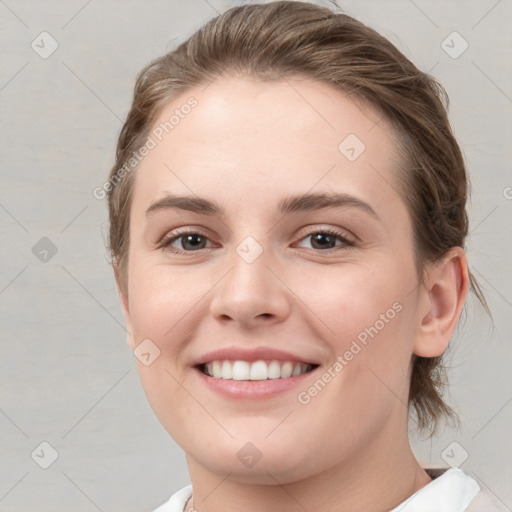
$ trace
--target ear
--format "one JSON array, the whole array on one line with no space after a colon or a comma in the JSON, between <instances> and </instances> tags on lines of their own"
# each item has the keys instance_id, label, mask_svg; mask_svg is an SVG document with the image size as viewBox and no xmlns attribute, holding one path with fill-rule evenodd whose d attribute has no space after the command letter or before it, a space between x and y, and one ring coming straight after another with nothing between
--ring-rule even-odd
<instances>
[{"instance_id":1,"label":"ear","mask_svg":"<svg viewBox=\"0 0 512 512\"><path fill-rule=\"evenodd\" d=\"M135 349L135 345L133 333L133 328L129 304L127 284L126 279L123 279L120 272L119 267L117 262L114 262L113 264L116 283L117 289L125 320L127 333L127 342L129 346L133 349Z\"/></svg>"},{"instance_id":2,"label":"ear","mask_svg":"<svg viewBox=\"0 0 512 512\"><path fill-rule=\"evenodd\" d=\"M414 344L414 354L423 357L436 357L444 353L456 327L469 289L469 280L467 260L464 250L460 247L455 247L440 261L434 263L428 268L423 287L421 291L419 324L417 328L417 334Z\"/></svg>"}]
</instances>

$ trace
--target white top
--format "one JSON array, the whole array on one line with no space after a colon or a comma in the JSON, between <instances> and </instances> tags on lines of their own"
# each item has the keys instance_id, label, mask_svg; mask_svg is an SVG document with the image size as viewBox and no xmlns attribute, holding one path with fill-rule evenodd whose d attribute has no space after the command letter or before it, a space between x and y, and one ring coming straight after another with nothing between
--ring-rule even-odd
<instances>
[{"instance_id":1,"label":"white top","mask_svg":"<svg viewBox=\"0 0 512 512\"><path fill-rule=\"evenodd\" d=\"M501 512L509 509L499 504L487 491L482 491L476 481L457 468L452 468L447 470L440 476L421 489L389 512ZM168 501L153 511L155 512L184 512L185 505L192 494L192 486L190 485L174 493Z\"/></svg>"}]
</instances>

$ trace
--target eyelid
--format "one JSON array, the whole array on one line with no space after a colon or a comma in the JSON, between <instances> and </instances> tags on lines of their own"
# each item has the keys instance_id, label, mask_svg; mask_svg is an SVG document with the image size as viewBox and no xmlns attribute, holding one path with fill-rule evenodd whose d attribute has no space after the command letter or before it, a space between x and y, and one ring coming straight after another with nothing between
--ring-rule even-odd
<instances>
[{"instance_id":1,"label":"eyelid","mask_svg":"<svg viewBox=\"0 0 512 512\"><path fill-rule=\"evenodd\" d=\"M293 245L297 244L313 234L323 233L337 238L342 242L334 247L323 250L311 248L302 248L317 253L328 253L335 252L355 246L357 237L342 228L329 226L310 225L303 228L301 235ZM196 234L205 238L210 242L215 244L205 228L193 226L186 226L178 228L166 233L157 244L157 249L177 255L200 253L206 249L210 249L213 247L207 247L191 251L187 251L172 247L173 243L180 238L188 234Z\"/></svg>"},{"instance_id":2,"label":"eyelid","mask_svg":"<svg viewBox=\"0 0 512 512\"><path fill-rule=\"evenodd\" d=\"M305 227L305 232L301 234L301 237L297 240L300 241L312 234L319 233L326 233L331 235L336 236L343 240L346 245L355 245L357 237L350 232L344 229L338 227L313 225Z\"/></svg>"},{"instance_id":3,"label":"eyelid","mask_svg":"<svg viewBox=\"0 0 512 512\"><path fill-rule=\"evenodd\" d=\"M204 228L200 227L190 226L186 226L166 232L167 233L156 242L156 249L168 250L169 252L180 253L187 253L198 252L203 249L196 251L184 251L179 249L171 248L171 243L172 243L181 237L188 234L197 234L207 239L212 242L211 237Z\"/></svg>"}]
</instances>

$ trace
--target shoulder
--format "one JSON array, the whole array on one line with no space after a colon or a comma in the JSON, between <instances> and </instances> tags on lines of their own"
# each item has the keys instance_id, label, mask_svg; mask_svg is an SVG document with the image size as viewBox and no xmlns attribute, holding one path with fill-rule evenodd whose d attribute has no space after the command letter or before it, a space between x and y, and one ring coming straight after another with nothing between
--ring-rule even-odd
<instances>
[{"instance_id":1,"label":"shoulder","mask_svg":"<svg viewBox=\"0 0 512 512\"><path fill-rule=\"evenodd\" d=\"M511 510L503 504L498 501L492 494L482 489L475 497L471 502L465 512L508 512Z\"/></svg>"},{"instance_id":2,"label":"shoulder","mask_svg":"<svg viewBox=\"0 0 512 512\"><path fill-rule=\"evenodd\" d=\"M443 469L427 471L433 480L425 489L430 488L441 500L445 506L449 500L449 507L450 511L455 509L466 512L510 512L510 509L503 503L491 492L481 488L477 481L456 467L448 470ZM439 502L437 509L444 509ZM435 497L431 496L434 503L435 503Z\"/></svg>"},{"instance_id":3,"label":"shoulder","mask_svg":"<svg viewBox=\"0 0 512 512\"><path fill-rule=\"evenodd\" d=\"M192 494L192 486L188 485L173 494L169 500L154 510L153 512L183 512L186 503Z\"/></svg>"}]
</instances>

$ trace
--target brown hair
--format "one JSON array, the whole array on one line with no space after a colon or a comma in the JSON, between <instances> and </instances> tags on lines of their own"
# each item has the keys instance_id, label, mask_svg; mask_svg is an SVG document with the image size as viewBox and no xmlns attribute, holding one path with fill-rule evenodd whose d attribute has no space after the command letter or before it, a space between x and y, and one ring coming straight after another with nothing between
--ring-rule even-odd
<instances>
[{"instance_id":1,"label":"brown hair","mask_svg":"<svg viewBox=\"0 0 512 512\"><path fill-rule=\"evenodd\" d=\"M207 83L225 74L237 74L265 80L299 75L326 83L372 105L395 127L403 155L401 192L408 205L413 222L418 272L422 276L425 263L439 260L453 247L463 247L468 228L466 209L468 185L463 156L451 130L446 111L448 101L445 91L435 79L418 69L391 43L372 29L344 14L303 2L279 1L267 4L256 4L233 8L209 22L173 51L153 61L139 73L135 86L133 104L120 134L116 154L116 162L111 171L108 198L110 221L110 247L119 285L126 293L130 212L133 172L120 179L120 170L143 144L163 107L179 94L197 85ZM409 400L420 428L430 427L433 433L441 416L454 416L453 410L441 399L445 376L441 357L428 358L416 357L413 364ZM485 306L485 301L474 278L470 275L472 289Z\"/></svg>"}]
</instances>

